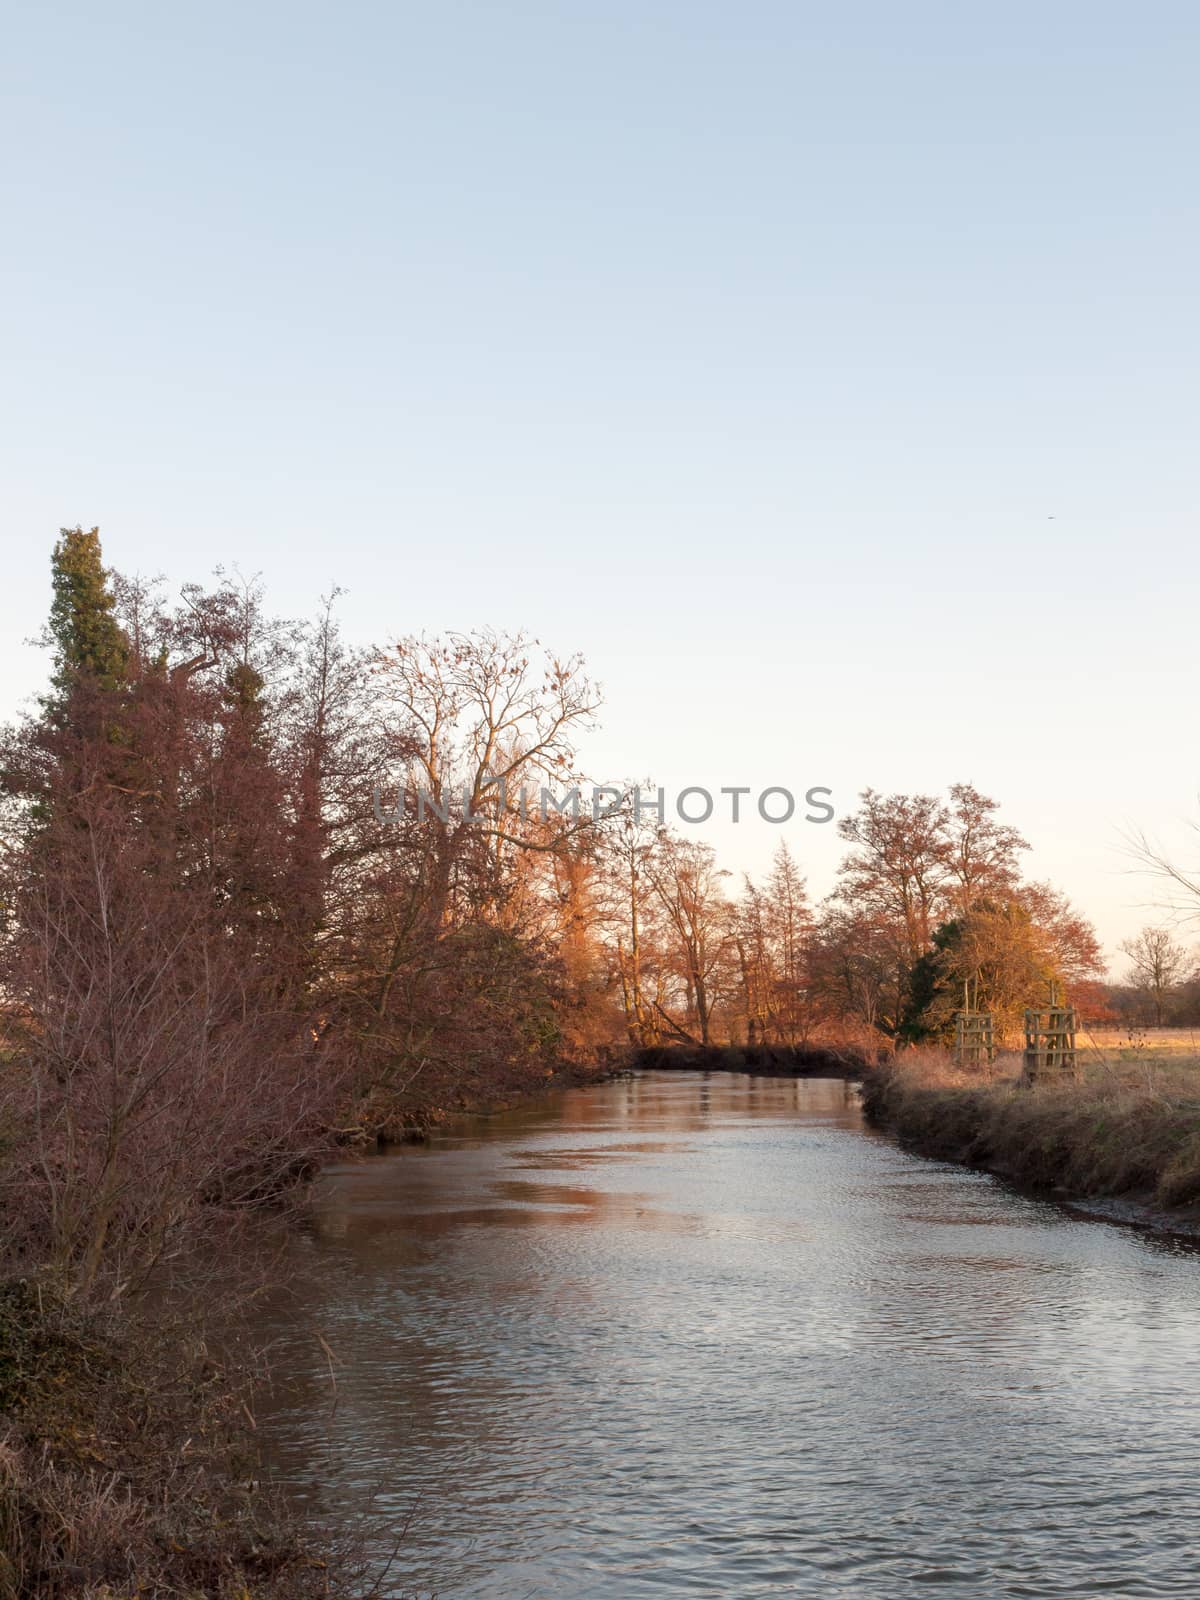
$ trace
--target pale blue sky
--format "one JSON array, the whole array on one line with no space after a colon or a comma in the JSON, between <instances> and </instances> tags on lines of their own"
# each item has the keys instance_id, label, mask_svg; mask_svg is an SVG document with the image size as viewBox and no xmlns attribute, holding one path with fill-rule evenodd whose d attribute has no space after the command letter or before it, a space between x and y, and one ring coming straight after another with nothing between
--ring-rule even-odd
<instances>
[{"instance_id":1,"label":"pale blue sky","mask_svg":"<svg viewBox=\"0 0 1200 1600\"><path fill-rule=\"evenodd\" d=\"M1113 943L1145 921L1147 889L1123 875L1116 830L1128 818L1165 834L1196 807L1197 523L1200 7L1193 4L546 4L5 6L0 527L5 545L5 702L35 687L40 666L19 644L47 609L47 553L60 523L101 523L110 562L183 580L224 561L266 574L280 610L299 611L336 580L353 638L493 622L584 652L608 691L604 726L585 751L597 778L653 771L669 782L830 784L842 812L860 787L935 788L966 778L995 795L1036 846L1030 869L1064 885ZM730 867L761 866L777 834L764 826L710 830ZM838 854L832 827L787 830L820 891Z\"/></svg>"}]
</instances>

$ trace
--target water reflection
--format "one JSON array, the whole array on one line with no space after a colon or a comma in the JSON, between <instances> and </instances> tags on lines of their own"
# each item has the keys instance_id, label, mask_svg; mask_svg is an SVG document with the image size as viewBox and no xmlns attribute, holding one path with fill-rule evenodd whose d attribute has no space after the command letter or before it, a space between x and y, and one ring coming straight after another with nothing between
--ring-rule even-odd
<instances>
[{"instance_id":1,"label":"water reflection","mask_svg":"<svg viewBox=\"0 0 1200 1600\"><path fill-rule=\"evenodd\" d=\"M263 1330L275 1337L276 1390L260 1422L275 1469L299 1500L324 1514L374 1499L396 1522L413 1518L392 1592L562 1600L626 1600L665 1595L887 1597L925 1587L960 1596L1195 1595L1188 1545L1200 1497L1190 1472L1200 1405L1190 1378L1200 1304L1200 1263L1189 1253L1013 1195L981 1176L919 1162L862 1131L853 1092L841 1082L659 1074L614 1083L477 1125L434 1145L331 1172L310 1234L294 1248L290 1287L263 1310ZM336 1403L318 1333L336 1352Z\"/></svg>"}]
</instances>

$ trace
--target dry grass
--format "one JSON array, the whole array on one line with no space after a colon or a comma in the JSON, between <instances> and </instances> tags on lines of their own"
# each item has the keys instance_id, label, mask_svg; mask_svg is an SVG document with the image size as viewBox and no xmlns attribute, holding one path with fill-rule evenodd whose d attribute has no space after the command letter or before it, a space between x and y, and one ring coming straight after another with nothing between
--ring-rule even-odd
<instances>
[{"instance_id":1,"label":"dry grass","mask_svg":"<svg viewBox=\"0 0 1200 1600\"><path fill-rule=\"evenodd\" d=\"M1200 1055L1146 1049L1129 1056L1093 1048L1083 1051L1078 1077L1023 1085L1019 1055L1001 1056L989 1071L958 1070L947 1056L926 1051L900 1057L869 1084L865 1096L868 1113L921 1153L982 1167L1037 1187L1074 1196L1132 1196L1171 1208L1200 1204Z\"/></svg>"},{"instance_id":2,"label":"dry grass","mask_svg":"<svg viewBox=\"0 0 1200 1600\"><path fill-rule=\"evenodd\" d=\"M331 1580L328 1567L255 1480L253 1458L246 1448L246 1388L231 1379L203 1347L132 1333L128 1315L119 1325L55 1300L34 1282L0 1282L0 1600L19 1600L33 1595L91 1600L194 1600L311 1600L352 1589Z\"/></svg>"},{"instance_id":3,"label":"dry grass","mask_svg":"<svg viewBox=\"0 0 1200 1600\"><path fill-rule=\"evenodd\" d=\"M1145 1055L1200 1058L1200 1031L1191 1028L1143 1027L1132 1026L1119 1028L1085 1028L1080 1036L1090 1052L1125 1059L1136 1059Z\"/></svg>"}]
</instances>

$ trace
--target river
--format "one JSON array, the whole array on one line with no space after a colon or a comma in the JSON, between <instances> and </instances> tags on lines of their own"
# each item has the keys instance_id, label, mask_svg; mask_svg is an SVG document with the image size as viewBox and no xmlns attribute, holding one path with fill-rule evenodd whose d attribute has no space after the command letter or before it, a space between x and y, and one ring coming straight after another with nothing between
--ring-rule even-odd
<instances>
[{"instance_id":1,"label":"river","mask_svg":"<svg viewBox=\"0 0 1200 1600\"><path fill-rule=\"evenodd\" d=\"M322 1180L314 1220L289 1251L286 1286L265 1300L254 1332L270 1338L274 1382L257 1420L270 1468L294 1499L321 1518L370 1510L379 1523L407 1530L384 1592L495 1600L637 1600L671 1596L891 1599L912 1592L964 1597L1195 1596L1198 1483L1200 1259L1189 1247L1021 1197L990 1178L913 1157L863 1127L853 1087L838 1081L652 1073L562 1094L535 1107L465 1125L428 1145L331 1169Z\"/></svg>"}]
</instances>

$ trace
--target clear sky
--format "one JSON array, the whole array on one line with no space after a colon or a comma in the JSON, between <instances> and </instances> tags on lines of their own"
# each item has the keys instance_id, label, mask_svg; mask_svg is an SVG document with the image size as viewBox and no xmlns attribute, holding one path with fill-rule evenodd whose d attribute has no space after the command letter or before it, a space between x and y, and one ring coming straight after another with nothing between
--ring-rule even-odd
<instances>
[{"instance_id":1,"label":"clear sky","mask_svg":"<svg viewBox=\"0 0 1200 1600\"><path fill-rule=\"evenodd\" d=\"M1112 944L1147 920L1148 887L1125 875L1117 830L1136 821L1185 849L1178 819L1197 813L1198 604L1200 6L1190 3L710 3L706 0L546 3L67 5L48 0L4 8L0 530L4 541L4 700L11 708L40 681L40 662L20 644L47 611L47 557L59 524L100 524L112 564L184 580L225 562L265 574L280 611L298 612L336 581L354 639L493 622L584 652L607 690L604 726L585 749L595 776L832 787L841 813L859 788L934 789L963 778L994 794L1035 846L1029 869L1064 886ZM708 830L730 868L760 868L779 832L764 825ZM839 853L832 827L785 830L821 892Z\"/></svg>"}]
</instances>

